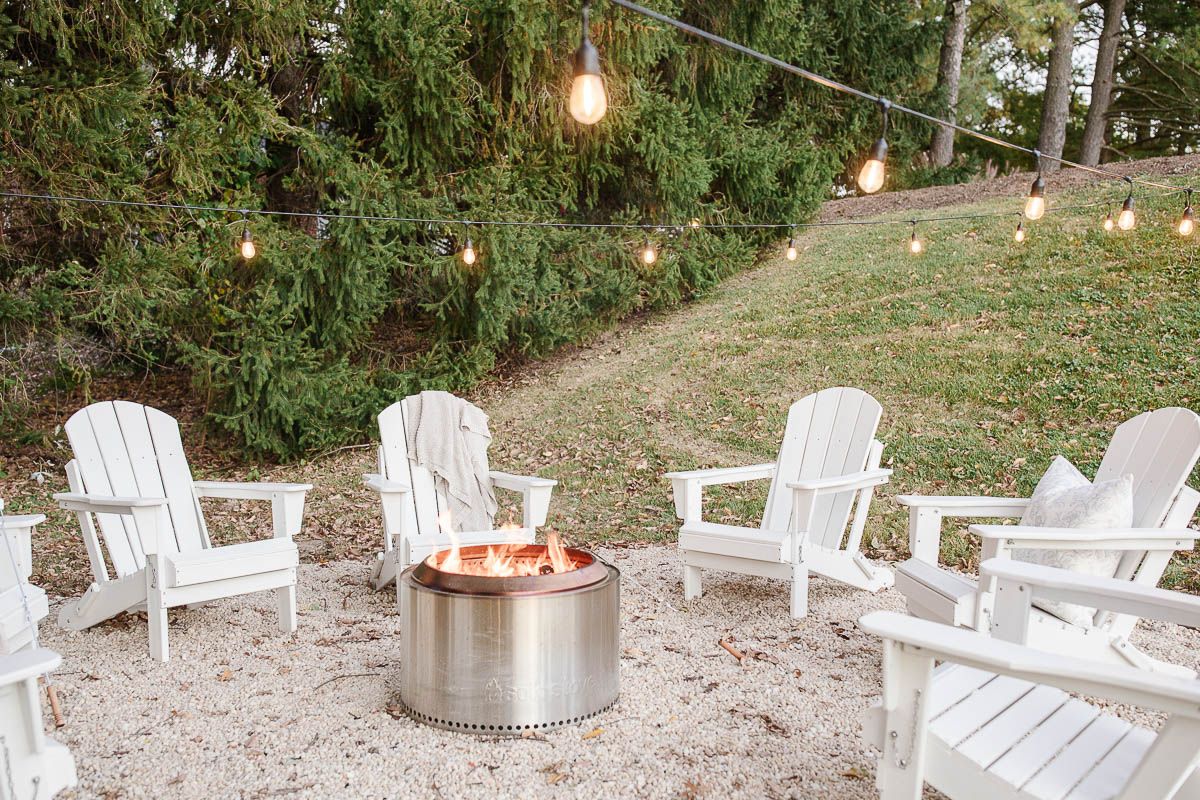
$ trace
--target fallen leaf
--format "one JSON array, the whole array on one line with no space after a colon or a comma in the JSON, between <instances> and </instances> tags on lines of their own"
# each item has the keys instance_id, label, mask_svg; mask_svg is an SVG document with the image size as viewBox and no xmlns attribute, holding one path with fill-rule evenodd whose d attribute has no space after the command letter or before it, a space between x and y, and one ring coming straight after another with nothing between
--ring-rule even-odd
<instances>
[{"instance_id":1,"label":"fallen leaf","mask_svg":"<svg viewBox=\"0 0 1200 800\"><path fill-rule=\"evenodd\" d=\"M604 733L604 729L601 727L597 727L580 737L584 740L593 739L598 737Z\"/></svg>"}]
</instances>

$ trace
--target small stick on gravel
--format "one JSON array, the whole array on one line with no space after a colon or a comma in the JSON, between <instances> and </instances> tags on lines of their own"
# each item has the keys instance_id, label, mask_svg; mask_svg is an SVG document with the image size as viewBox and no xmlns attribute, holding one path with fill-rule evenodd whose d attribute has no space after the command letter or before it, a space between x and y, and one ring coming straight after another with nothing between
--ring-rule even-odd
<instances>
[{"instance_id":1,"label":"small stick on gravel","mask_svg":"<svg viewBox=\"0 0 1200 800\"><path fill-rule=\"evenodd\" d=\"M50 705L56 728L61 728L65 726L65 719L62 713L56 688L53 684L46 683L46 692Z\"/></svg>"},{"instance_id":2,"label":"small stick on gravel","mask_svg":"<svg viewBox=\"0 0 1200 800\"><path fill-rule=\"evenodd\" d=\"M746 655L734 647L730 641L726 639L721 639L719 642L720 646L730 653L739 663L742 663L746 657Z\"/></svg>"},{"instance_id":3,"label":"small stick on gravel","mask_svg":"<svg viewBox=\"0 0 1200 800\"><path fill-rule=\"evenodd\" d=\"M379 676L382 673L373 672L371 673L358 673L338 675L324 681L313 688L313 692L332 682L342 679L361 677Z\"/></svg>"}]
</instances>

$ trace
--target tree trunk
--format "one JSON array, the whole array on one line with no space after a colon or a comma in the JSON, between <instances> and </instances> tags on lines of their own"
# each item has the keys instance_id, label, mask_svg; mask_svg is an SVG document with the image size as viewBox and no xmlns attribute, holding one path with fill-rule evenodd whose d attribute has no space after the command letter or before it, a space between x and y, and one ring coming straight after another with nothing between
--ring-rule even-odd
<instances>
[{"instance_id":1,"label":"tree trunk","mask_svg":"<svg viewBox=\"0 0 1200 800\"><path fill-rule=\"evenodd\" d=\"M1090 101L1080 151L1080 163L1095 167L1099 162L1107 128L1107 115L1112 98L1113 74L1126 0L1107 0L1104 9L1104 19L1099 41Z\"/></svg>"},{"instance_id":2,"label":"tree trunk","mask_svg":"<svg viewBox=\"0 0 1200 800\"><path fill-rule=\"evenodd\" d=\"M946 27L940 54L937 81L938 93L944 104L944 118L952 122L957 121L957 109L967 17L967 0L947 0L945 14ZM943 167L952 163L954 147L954 130L939 125L934 128L930 148L931 160L934 166Z\"/></svg>"},{"instance_id":3,"label":"tree trunk","mask_svg":"<svg viewBox=\"0 0 1200 800\"><path fill-rule=\"evenodd\" d=\"M1062 157L1066 134L1066 126L1072 90L1072 56L1078 7L1075 2L1067 2L1063 10L1053 21L1051 31L1051 48L1041 118L1038 148L1041 152L1053 157ZM1046 160L1041 166L1045 172L1058 171L1059 162Z\"/></svg>"}]
</instances>

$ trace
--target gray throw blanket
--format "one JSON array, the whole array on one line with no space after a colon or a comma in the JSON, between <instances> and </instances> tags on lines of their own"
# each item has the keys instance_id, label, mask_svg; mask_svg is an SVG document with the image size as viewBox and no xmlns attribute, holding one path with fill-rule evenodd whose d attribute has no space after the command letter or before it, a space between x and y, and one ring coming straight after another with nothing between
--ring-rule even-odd
<instances>
[{"instance_id":1,"label":"gray throw blanket","mask_svg":"<svg viewBox=\"0 0 1200 800\"><path fill-rule=\"evenodd\" d=\"M454 529L458 531L487 531L492 529L497 505L491 483L487 452L491 437L486 414L476 406L447 392L425 391L407 399L406 432L408 455L412 462L427 469L433 474L436 486L448 499Z\"/></svg>"}]
</instances>

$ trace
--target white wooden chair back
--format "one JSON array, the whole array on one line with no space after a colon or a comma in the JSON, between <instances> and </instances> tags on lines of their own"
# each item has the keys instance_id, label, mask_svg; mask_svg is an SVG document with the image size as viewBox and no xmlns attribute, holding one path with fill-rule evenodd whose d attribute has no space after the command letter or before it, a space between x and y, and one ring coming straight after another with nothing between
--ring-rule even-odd
<instances>
[{"instance_id":1,"label":"white wooden chair back","mask_svg":"<svg viewBox=\"0 0 1200 800\"><path fill-rule=\"evenodd\" d=\"M172 417L153 408L126 401L99 402L77 411L64 426L75 457L67 466L68 481L73 492L110 496L167 498L168 510L159 520L160 531L172 534L160 539L165 552L194 552L211 546L183 448L178 424ZM115 514L96 514L105 550L119 578L140 571L146 562L134 518ZM98 535L88 514L79 513L80 523L97 582L108 581Z\"/></svg>"},{"instance_id":2,"label":"white wooden chair back","mask_svg":"<svg viewBox=\"0 0 1200 800\"><path fill-rule=\"evenodd\" d=\"M437 489L432 473L424 467L412 463L408 457L406 427L409 397L391 405L378 415L381 444L379 451L379 471L384 478L409 485L411 490L402 498L402 512L407 524L405 530L414 531L416 540L423 536L436 536L439 532L438 515L449 508L447 498Z\"/></svg>"},{"instance_id":3,"label":"white wooden chair back","mask_svg":"<svg viewBox=\"0 0 1200 800\"><path fill-rule=\"evenodd\" d=\"M1095 481L1113 480L1127 474L1133 474L1134 507L1133 528L1159 528L1200 456L1200 415L1186 408L1169 407L1141 414L1121 424L1116 430L1095 476Z\"/></svg>"},{"instance_id":4,"label":"white wooden chair back","mask_svg":"<svg viewBox=\"0 0 1200 800\"><path fill-rule=\"evenodd\" d=\"M798 480L835 477L878 467L882 454L882 445L874 439L882 413L881 405L870 395L858 388L835 387L823 390L799 400L790 407L785 431L762 522L763 530L791 530L793 510L793 493L786 484ZM856 492L842 492L820 496L816 502L808 540L833 550L841 547Z\"/></svg>"},{"instance_id":5,"label":"white wooden chair back","mask_svg":"<svg viewBox=\"0 0 1200 800\"><path fill-rule=\"evenodd\" d=\"M1134 500L1133 526L1147 528L1187 526L1196 507L1196 494L1184 486L1200 455L1200 416L1186 408L1170 407L1141 414L1118 426L1095 476L1094 481L1112 480L1132 473ZM1127 551L1122 556L1114 577L1156 587L1170 561L1170 552ZM1128 635L1139 621L1136 617L1099 609L1093 619L1095 626L1121 636Z\"/></svg>"}]
</instances>

